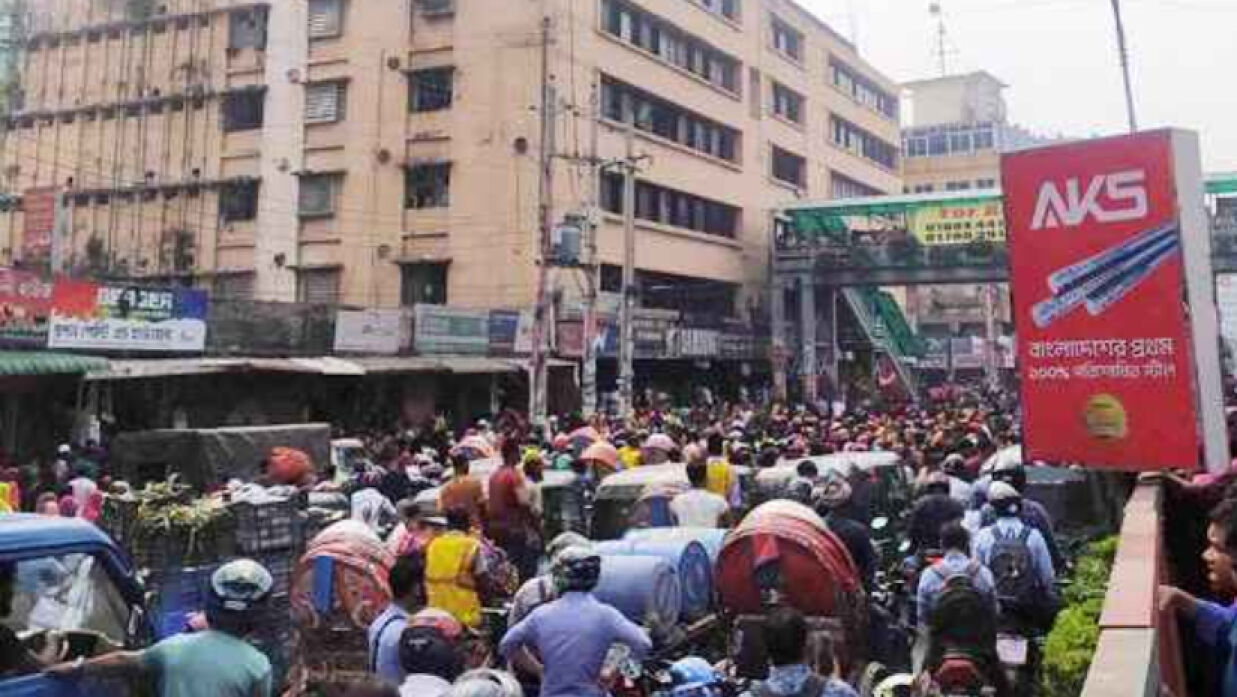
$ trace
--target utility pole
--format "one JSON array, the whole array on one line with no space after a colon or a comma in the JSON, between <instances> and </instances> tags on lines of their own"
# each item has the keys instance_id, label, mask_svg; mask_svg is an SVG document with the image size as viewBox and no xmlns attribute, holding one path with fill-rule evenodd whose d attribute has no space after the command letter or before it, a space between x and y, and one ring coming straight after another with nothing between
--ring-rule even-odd
<instances>
[{"instance_id":1,"label":"utility pole","mask_svg":"<svg viewBox=\"0 0 1237 697\"><path fill-rule=\"evenodd\" d=\"M551 18L547 16L542 18L541 35L541 81L540 132L539 230L538 245L540 250L536 302L534 313L533 341L530 377L529 415L532 425L542 425L546 422L547 400L547 377L545 339L548 334L549 302L550 231L553 212L553 163L556 114L557 110L555 90L549 74L549 48L551 37Z\"/></svg>"},{"instance_id":2,"label":"utility pole","mask_svg":"<svg viewBox=\"0 0 1237 697\"><path fill-rule=\"evenodd\" d=\"M1120 66L1122 71L1129 129L1131 133L1138 131L1132 86L1130 74L1129 59L1120 5L1120 0L1111 0L1114 15Z\"/></svg>"},{"instance_id":3,"label":"utility pole","mask_svg":"<svg viewBox=\"0 0 1237 697\"><path fill-rule=\"evenodd\" d=\"M947 66L946 29L943 13L943 9L939 1L931 3L929 7L930 14L937 18L937 33L936 40L937 44L936 49L940 76L944 77L948 75Z\"/></svg>"},{"instance_id":4,"label":"utility pole","mask_svg":"<svg viewBox=\"0 0 1237 697\"><path fill-rule=\"evenodd\" d=\"M635 235L636 175L637 165L635 146L634 124L629 122L625 129L625 171L623 201L624 227L624 248L622 280L620 363L619 385L620 397L620 414L625 418L630 412L634 403L634 330L633 323L635 296Z\"/></svg>"},{"instance_id":5,"label":"utility pole","mask_svg":"<svg viewBox=\"0 0 1237 697\"><path fill-rule=\"evenodd\" d=\"M589 214L583 229L585 237L583 267L585 279L585 290L582 335L582 377L581 381L582 411L586 417L594 414L598 409L596 382L597 354L596 347L596 304L598 292L599 272L596 243L598 222L597 215L600 208L600 178L602 167L599 158L599 122L601 118L598 84L594 82L590 98L590 144L589 159L590 187Z\"/></svg>"}]
</instances>

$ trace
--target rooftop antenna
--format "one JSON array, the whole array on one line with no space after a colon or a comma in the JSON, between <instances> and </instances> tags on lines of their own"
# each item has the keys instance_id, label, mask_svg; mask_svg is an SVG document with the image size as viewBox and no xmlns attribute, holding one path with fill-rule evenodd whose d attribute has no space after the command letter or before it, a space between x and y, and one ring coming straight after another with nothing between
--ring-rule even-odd
<instances>
[{"instance_id":1,"label":"rooftop antenna","mask_svg":"<svg viewBox=\"0 0 1237 697\"><path fill-rule=\"evenodd\" d=\"M938 0L933 0L929 6L929 12L937 21L937 25L936 46L935 50L940 76L943 77L948 74L947 63L946 27L941 2Z\"/></svg>"}]
</instances>

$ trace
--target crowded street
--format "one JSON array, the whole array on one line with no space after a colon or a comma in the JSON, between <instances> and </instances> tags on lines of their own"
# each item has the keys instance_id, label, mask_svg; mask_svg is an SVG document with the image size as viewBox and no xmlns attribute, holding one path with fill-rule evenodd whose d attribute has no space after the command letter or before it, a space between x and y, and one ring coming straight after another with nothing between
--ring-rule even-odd
<instances>
[{"instance_id":1,"label":"crowded street","mask_svg":"<svg viewBox=\"0 0 1237 697\"><path fill-rule=\"evenodd\" d=\"M1228 90L1203 82L1237 60L1231 0L0 0L0 697L1237 697L1237 142Z\"/></svg>"}]
</instances>

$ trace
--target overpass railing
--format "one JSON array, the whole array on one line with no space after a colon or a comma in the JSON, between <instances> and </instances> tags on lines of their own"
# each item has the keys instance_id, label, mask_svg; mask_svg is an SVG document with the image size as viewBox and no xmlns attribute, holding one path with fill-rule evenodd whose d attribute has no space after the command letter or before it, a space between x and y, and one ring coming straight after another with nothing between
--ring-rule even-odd
<instances>
[{"instance_id":1,"label":"overpass railing","mask_svg":"<svg viewBox=\"0 0 1237 697\"><path fill-rule=\"evenodd\" d=\"M1139 483L1125 508L1117 554L1110 578L1100 623L1100 637L1081 697L1158 697L1162 694L1185 695L1185 679L1175 618L1159 612L1156 594L1160 583L1169 581L1163 539L1163 491L1159 483L1149 481Z\"/></svg>"}]
</instances>

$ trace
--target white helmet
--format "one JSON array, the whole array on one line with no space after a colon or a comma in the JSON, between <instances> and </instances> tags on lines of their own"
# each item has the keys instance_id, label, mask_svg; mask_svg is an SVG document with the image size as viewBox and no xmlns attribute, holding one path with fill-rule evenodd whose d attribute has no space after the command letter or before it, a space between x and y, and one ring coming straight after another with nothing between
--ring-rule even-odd
<instances>
[{"instance_id":1,"label":"white helmet","mask_svg":"<svg viewBox=\"0 0 1237 697\"><path fill-rule=\"evenodd\" d=\"M523 691L519 683L510 673L492 669L477 669L465 673L458 678L444 697L523 697Z\"/></svg>"}]
</instances>

